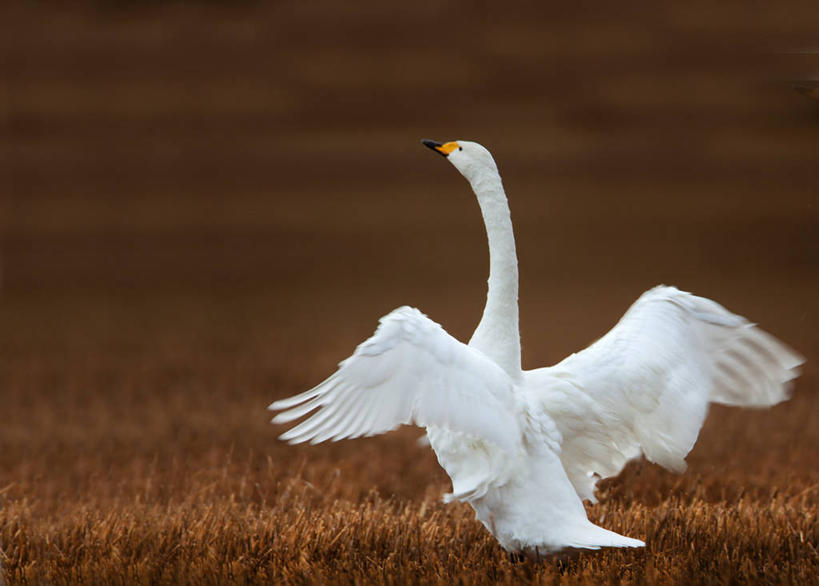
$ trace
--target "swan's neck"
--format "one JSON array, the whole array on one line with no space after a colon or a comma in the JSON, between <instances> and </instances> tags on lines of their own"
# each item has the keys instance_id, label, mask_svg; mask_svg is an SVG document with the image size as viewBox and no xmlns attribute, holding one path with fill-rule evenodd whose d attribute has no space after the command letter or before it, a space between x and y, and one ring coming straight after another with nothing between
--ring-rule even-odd
<instances>
[{"instance_id":1,"label":"swan's neck","mask_svg":"<svg viewBox=\"0 0 819 586\"><path fill-rule=\"evenodd\" d=\"M515 243L509 207L499 174L495 172L486 172L470 182L477 197L487 230L490 258L487 301L482 318L469 343L493 359L513 378L521 376L521 356L518 308L518 269Z\"/></svg>"}]
</instances>

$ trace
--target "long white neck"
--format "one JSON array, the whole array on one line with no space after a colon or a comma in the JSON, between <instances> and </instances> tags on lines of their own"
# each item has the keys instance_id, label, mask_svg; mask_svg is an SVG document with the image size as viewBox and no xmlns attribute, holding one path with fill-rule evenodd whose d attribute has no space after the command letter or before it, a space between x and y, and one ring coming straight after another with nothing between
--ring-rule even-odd
<instances>
[{"instance_id":1,"label":"long white neck","mask_svg":"<svg viewBox=\"0 0 819 586\"><path fill-rule=\"evenodd\" d=\"M513 378L521 377L521 355L518 306L518 267L514 236L509 207L499 174L488 170L471 180L471 185L477 197L485 224L488 238L490 261L487 301L482 318L471 339L469 345L481 351L494 360Z\"/></svg>"}]
</instances>

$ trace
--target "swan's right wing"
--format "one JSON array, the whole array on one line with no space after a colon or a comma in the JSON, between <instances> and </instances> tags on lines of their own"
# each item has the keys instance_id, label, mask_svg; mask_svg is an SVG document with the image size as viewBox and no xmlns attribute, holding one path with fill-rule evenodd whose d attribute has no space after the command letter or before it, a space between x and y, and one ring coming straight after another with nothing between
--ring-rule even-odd
<instances>
[{"instance_id":1,"label":"swan's right wing","mask_svg":"<svg viewBox=\"0 0 819 586\"><path fill-rule=\"evenodd\" d=\"M744 318L732 313L713 301L668 287L657 287L643 294L612 330L588 348L569 357L556 366L527 373L532 388L545 388L544 404L563 435L561 459L580 497L592 499L596 479L617 475L627 461L643 453L651 461L678 472L686 468L684 459L695 443L710 402L741 406L770 406L789 397L790 381L796 377L803 358Z\"/></svg>"},{"instance_id":2,"label":"swan's right wing","mask_svg":"<svg viewBox=\"0 0 819 586\"><path fill-rule=\"evenodd\" d=\"M281 439L294 443L308 441L312 443L381 434L404 424L413 424L424 427L432 425L451 429L492 442L511 452L520 441L520 430L516 415L516 399L509 376L497 364L480 352L458 341L415 308L401 307L382 318L375 334L357 347L353 355L341 363L337 372L314 388L302 394L272 403L269 408L280 413L271 421L276 424L293 421L317 409L309 418L282 434Z\"/></svg>"}]
</instances>

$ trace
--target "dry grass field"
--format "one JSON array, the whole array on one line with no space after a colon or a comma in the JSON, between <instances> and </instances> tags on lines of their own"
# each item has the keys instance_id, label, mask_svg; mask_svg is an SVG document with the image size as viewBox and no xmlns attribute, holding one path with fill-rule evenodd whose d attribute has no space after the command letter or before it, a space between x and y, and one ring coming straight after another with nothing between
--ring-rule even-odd
<instances>
[{"instance_id":1,"label":"dry grass field","mask_svg":"<svg viewBox=\"0 0 819 586\"><path fill-rule=\"evenodd\" d=\"M810 3L757 9L679 2L675 8L565 6L501 12L460 2L366 10L329 2L59 5L9 2L0 7L0 430L0 565L7 584L284 583L819 584L819 313L819 119L816 102L781 82L817 68L810 56L776 53L817 44ZM595 523L647 542L646 550L587 553L567 561L513 564L464 505L441 505L449 481L411 428L382 437L311 447L282 445L265 409L270 402L317 384L375 328L377 318L400 304L416 305L462 340L481 316L487 266L485 240L476 203L458 174L417 142L423 138L479 140L494 150L509 193L521 264L521 312L525 367L554 363L604 333L643 290L663 282L713 298L786 340L809 359L791 401L764 412L713 408L682 476L639 461L600 486L600 503L587 509Z\"/></svg>"}]
</instances>

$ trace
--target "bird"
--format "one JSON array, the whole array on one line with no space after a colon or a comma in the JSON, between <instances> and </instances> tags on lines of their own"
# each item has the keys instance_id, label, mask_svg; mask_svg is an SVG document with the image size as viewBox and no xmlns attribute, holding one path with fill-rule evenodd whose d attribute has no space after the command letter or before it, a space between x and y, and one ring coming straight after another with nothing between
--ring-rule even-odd
<instances>
[{"instance_id":1,"label":"bird","mask_svg":"<svg viewBox=\"0 0 819 586\"><path fill-rule=\"evenodd\" d=\"M451 479L452 489L442 500L468 502L478 519L512 558L536 557L612 547L637 548L646 544L594 524L588 518L583 500L594 502L597 481L617 475L629 461L641 457L679 474L686 469L685 457L692 449L711 403L745 407L769 407L789 398L803 358L767 332L711 300L661 284L643 293L608 334L553 366L522 370L518 299L518 263L510 210L497 165L487 148L462 139L443 143L423 139L423 144L448 160L467 179L478 201L487 233L490 263L486 304L481 318L468 344L458 340L416 308L402 306L381 318L373 336L361 343L331 376L307 392L272 402L273 424L287 424L311 414L279 437L292 444L373 436L410 424L423 428L438 462Z\"/></svg>"}]
</instances>

